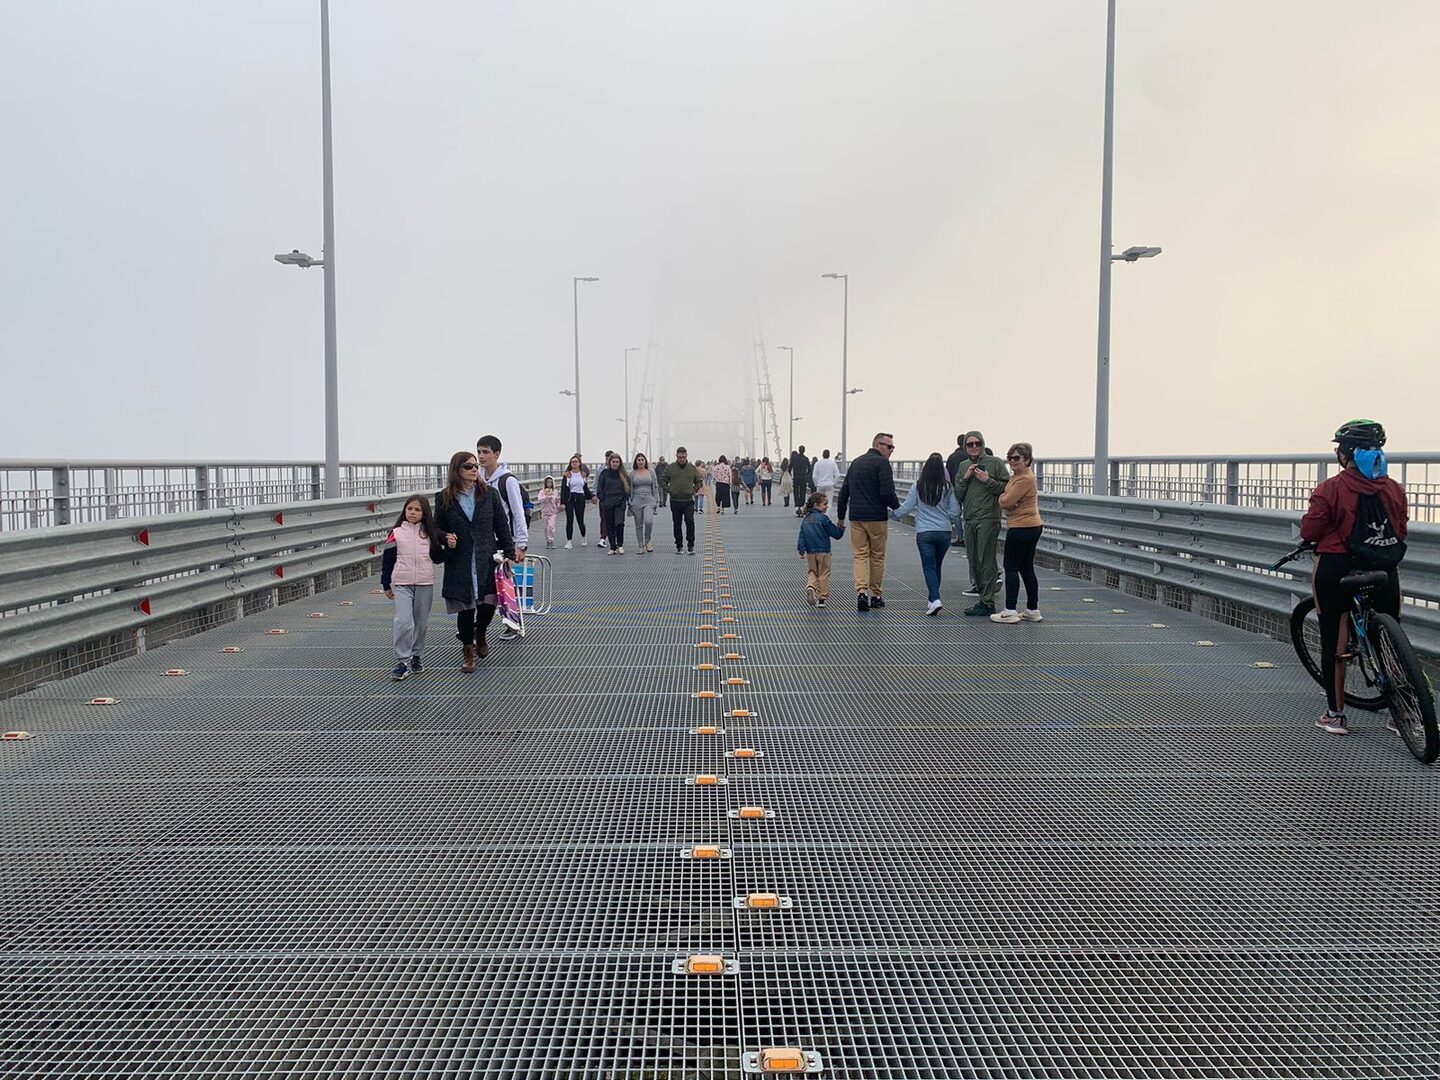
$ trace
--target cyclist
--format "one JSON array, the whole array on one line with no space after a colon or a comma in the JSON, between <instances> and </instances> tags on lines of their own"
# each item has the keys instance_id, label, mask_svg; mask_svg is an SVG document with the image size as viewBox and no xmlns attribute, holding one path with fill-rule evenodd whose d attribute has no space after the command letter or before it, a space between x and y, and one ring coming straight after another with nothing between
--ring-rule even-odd
<instances>
[{"instance_id":1,"label":"cyclist","mask_svg":"<svg viewBox=\"0 0 1440 1080\"><path fill-rule=\"evenodd\" d=\"M1377 515L1389 517L1390 531L1401 552L1407 531L1408 511L1404 488L1386 475L1385 432L1380 422L1357 418L1345 423L1335 432L1336 456L1342 471L1316 486L1301 524L1301 537L1316 546L1316 559L1312 583L1321 635L1320 670L1334 672L1334 679L1326 685L1327 709L1315 723L1332 735L1348 735L1344 693L1350 624L1347 613L1352 595L1339 582L1352 569L1377 569L1377 565L1356 555L1357 520L1362 518L1360 532L1373 536L1387 533ZM1374 610L1399 618L1401 603L1398 573L1389 567L1389 583L1372 593ZM1396 732L1393 719L1386 726Z\"/></svg>"}]
</instances>

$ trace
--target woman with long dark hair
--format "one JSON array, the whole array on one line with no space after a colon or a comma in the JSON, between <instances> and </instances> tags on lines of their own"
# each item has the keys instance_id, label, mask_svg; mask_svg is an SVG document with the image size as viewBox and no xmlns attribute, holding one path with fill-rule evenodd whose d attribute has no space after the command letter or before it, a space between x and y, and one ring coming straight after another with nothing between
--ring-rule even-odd
<instances>
[{"instance_id":1,"label":"woman with long dark hair","mask_svg":"<svg viewBox=\"0 0 1440 1080\"><path fill-rule=\"evenodd\" d=\"M899 508L892 512L892 517L899 518L909 513L915 513L916 540L927 590L928 603L924 614L933 616L943 608L940 596L941 567L950 544L950 518L957 512L955 498L946 477L944 459L939 453L931 453L922 467L920 476Z\"/></svg>"},{"instance_id":2,"label":"woman with long dark hair","mask_svg":"<svg viewBox=\"0 0 1440 1080\"><path fill-rule=\"evenodd\" d=\"M612 452L607 456L605 466L598 475L595 487L595 495L598 500L609 544L609 555L624 554L625 514L630 495L630 481L623 467L623 462L619 455Z\"/></svg>"},{"instance_id":3,"label":"woman with long dark hair","mask_svg":"<svg viewBox=\"0 0 1440 1080\"><path fill-rule=\"evenodd\" d=\"M572 549L575 528L578 523L582 547L587 545L585 518L586 505L594 500L589 484L589 468L584 464L579 453L571 457L562 478L561 498L566 514L566 549Z\"/></svg>"},{"instance_id":4,"label":"woman with long dark hair","mask_svg":"<svg viewBox=\"0 0 1440 1080\"><path fill-rule=\"evenodd\" d=\"M516 557L509 521L497 495L480 476L478 457L471 451L459 451L450 459L446 487L435 495L435 529L443 544L441 551L445 568L442 589L448 614L457 616L457 634L463 646L462 672L473 674L480 660L490 653L486 632L496 610L494 554L499 550L509 562Z\"/></svg>"}]
</instances>

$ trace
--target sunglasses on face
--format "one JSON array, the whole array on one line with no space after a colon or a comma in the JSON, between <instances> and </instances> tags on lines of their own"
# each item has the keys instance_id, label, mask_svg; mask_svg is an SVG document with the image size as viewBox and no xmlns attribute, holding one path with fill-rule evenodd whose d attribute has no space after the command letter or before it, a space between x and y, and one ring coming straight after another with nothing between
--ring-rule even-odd
<instances>
[{"instance_id":1,"label":"sunglasses on face","mask_svg":"<svg viewBox=\"0 0 1440 1080\"><path fill-rule=\"evenodd\" d=\"M1022 455L1016 454L1012 454L1007 456L1007 461L1023 461L1024 459Z\"/></svg>"},{"instance_id":2,"label":"sunglasses on face","mask_svg":"<svg viewBox=\"0 0 1440 1080\"><path fill-rule=\"evenodd\" d=\"M982 448L982 444L977 442L969 442L965 444L967 449L972 448Z\"/></svg>"},{"instance_id":3,"label":"sunglasses on face","mask_svg":"<svg viewBox=\"0 0 1440 1080\"><path fill-rule=\"evenodd\" d=\"M472 462L468 462L461 465L462 470L474 470L478 469L478 463Z\"/></svg>"}]
</instances>

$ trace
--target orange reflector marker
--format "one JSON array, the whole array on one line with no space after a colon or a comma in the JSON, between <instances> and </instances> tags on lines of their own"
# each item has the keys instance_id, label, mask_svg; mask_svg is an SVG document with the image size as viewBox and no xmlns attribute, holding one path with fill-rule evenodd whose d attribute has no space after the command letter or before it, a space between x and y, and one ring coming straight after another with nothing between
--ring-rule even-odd
<instances>
[{"instance_id":1,"label":"orange reflector marker","mask_svg":"<svg viewBox=\"0 0 1440 1080\"><path fill-rule=\"evenodd\" d=\"M709 690L705 690L694 693L691 695L692 699L713 699L719 696L716 691Z\"/></svg>"},{"instance_id":2,"label":"orange reflector marker","mask_svg":"<svg viewBox=\"0 0 1440 1080\"><path fill-rule=\"evenodd\" d=\"M268 634L273 636L278 635L283 635L288 632L282 628L272 628L267 631Z\"/></svg>"},{"instance_id":3,"label":"orange reflector marker","mask_svg":"<svg viewBox=\"0 0 1440 1080\"><path fill-rule=\"evenodd\" d=\"M766 910L787 909L792 906L791 899L772 892L753 892L745 896L735 897L734 907L741 909Z\"/></svg>"},{"instance_id":4,"label":"orange reflector marker","mask_svg":"<svg viewBox=\"0 0 1440 1080\"><path fill-rule=\"evenodd\" d=\"M730 604L721 604L721 610L734 610L734 605Z\"/></svg>"},{"instance_id":5,"label":"orange reflector marker","mask_svg":"<svg viewBox=\"0 0 1440 1080\"><path fill-rule=\"evenodd\" d=\"M727 653L723 655L722 659L730 661L738 661L746 658L741 654L731 652L733 653Z\"/></svg>"},{"instance_id":6,"label":"orange reflector marker","mask_svg":"<svg viewBox=\"0 0 1440 1080\"><path fill-rule=\"evenodd\" d=\"M696 627L696 631L713 631L718 628L714 625L710 624L702 624Z\"/></svg>"},{"instance_id":7,"label":"orange reflector marker","mask_svg":"<svg viewBox=\"0 0 1440 1080\"><path fill-rule=\"evenodd\" d=\"M225 646L220 651L224 654L238 654L244 652L244 648L239 646Z\"/></svg>"},{"instance_id":8,"label":"orange reflector marker","mask_svg":"<svg viewBox=\"0 0 1440 1080\"><path fill-rule=\"evenodd\" d=\"M684 852L688 857L695 860L716 860L730 857L730 850L716 845L697 845Z\"/></svg>"},{"instance_id":9,"label":"orange reflector marker","mask_svg":"<svg viewBox=\"0 0 1440 1080\"><path fill-rule=\"evenodd\" d=\"M734 686L739 685L748 685L750 681L740 677L731 677L726 679L726 684Z\"/></svg>"},{"instance_id":10,"label":"orange reflector marker","mask_svg":"<svg viewBox=\"0 0 1440 1080\"><path fill-rule=\"evenodd\" d=\"M696 670L703 671L712 671L716 669L715 663L703 662L696 665Z\"/></svg>"},{"instance_id":11,"label":"orange reflector marker","mask_svg":"<svg viewBox=\"0 0 1440 1080\"><path fill-rule=\"evenodd\" d=\"M729 783L727 778L720 777L714 774L700 774L686 781L688 785L695 786L723 786Z\"/></svg>"},{"instance_id":12,"label":"orange reflector marker","mask_svg":"<svg viewBox=\"0 0 1440 1080\"><path fill-rule=\"evenodd\" d=\"M32 733L28 731L18 730L4 732L0 739L7 741L15 741L28 739L32 737Z\"/></svg>"},{"instance_id":13,"label":"orange reflector marker","mask_svg":"<svg viewBox=\"0 0 1440 1080\"><path fill-rule=\"evenodd\" d=\"M726 755L736 758L759 758L764 756L764 752L753 748L738 748Z\"/></svg>"},{"instance_id":14,"label":"orange reflector marker","mask_svg":"<svg viewBox=\"0 0 1440 1080\"><path fill-rule=\"evenodd\" d=\"M706 735L717 735L726 733L724 729L713 726L702 726L691 729L691 734Z\"/></svg>"},{"instance_id":15,"label":"orange reflector marker","mask_svg":"<svg viewBox=\"0 0 1440 1080\"><path fill-rule=\"evenodd\" d=\"M795 1048L766 1048L759 1051L742 1055L742 1067L746 1073L773 1074L797 1074L818 1073L822 1071L822 1062L819 1053Z\"/></svg>"},{"instance_id":16,"label":"orange reflector marker","mask_svg":"<svg viewBox=\"0 0 1440 1080\"><path fill-rule=\"evenodd\" d=\"M110 697L97 697L89 700L88 704L94 706L107 706L117 704L117 699Z\"/></svg>"},{"instance_id":17,"label":"orange reflector marker","mask_svg":"<svg viewBox=\"0 0 1440 1080\"><path fill-rule=\"evenodd\" d=\"M720 975L737 973L739 968L738 961L727 961L724 957L717 955L693 955L681 961L677 961L675 967L677 973L697 975Z\"/></svg>"},{"instance_id":18,"label":"orange reflector marker","mask_svg":"<svg viewBox=\"0 0 1440 1080\"><path fill-rule=\"evenodd\" d=\"M739 718L746 718L753 717L755 714L750 710L742 708L738 708L730 711L727 715Z\"/></svg>"},{"instance_id":19,"label":"orange reflector marker","mask_svg":"<svg viewBox=\"0 0 1440 1080\"><path fill-rule=\"evenodd\" d=\"M694 647L701 648L715 648L718 646L713 642L698 642Z\"/></svg>"},{"instance_id":20,"label":"orange reflector marker","mask_svg":"<svg viewBox=\"0 0 1440 1080\"><path fill-rule=\"evenodd\" d=\"M731 616L726 616L721 619L721 624L733 624L736 620Z\"/></svg>"},{"instance_id":21,"label":"orange reflector marker","mask_svg":"<svg viewBox=\"0 0 1440 1080\"><path fill-rule=\"evenodd\" d=\"M721 640L739 640L740 636L736 633L732 632L728 632L721 635L720 634Z\"/></svg>"},{"instance_id":22,"label":"orange reflector marker","mask_svg":"<svg viewBox=\"0 0 1440 1080\"><path fill-rule=\"evenodd\" d=\"M339 606L343 607L347 607L354 606L354 601L347 600L339 602Z\"/></svg>"},{"instance_id":23,"label":"orange reflector marker","mask_svg":"<svg viewBox=\"0 0 1440 1080\"><path fill-rule=\"evenodd\" d=\"M187 670L179 668L174 668L165 670L164 675L168 677L181 677L186 676L190 673Z\"/></svg>"},{"instance_id":24,"label":"orange reflector marker","mask_svg":"<svg viewBox=\"0 0 1440 1080\"><path fill-rule=\"evenodd\" d=\"M312 612L307 616L312 619L322 619L328 617L327 613L323 612Z\"/></svg>"},{"instance_id":25,"label":"orange reflector marker","mask_svg":"<svg viewBox=\"0 0 1440 1080\"><path fill-rule=\"evenodd\" d=\"M747 820L762 819L767 816L767 812L762 806L746 806L740 808L737 816L741 819Z\"/></svg>"}]
</instances>

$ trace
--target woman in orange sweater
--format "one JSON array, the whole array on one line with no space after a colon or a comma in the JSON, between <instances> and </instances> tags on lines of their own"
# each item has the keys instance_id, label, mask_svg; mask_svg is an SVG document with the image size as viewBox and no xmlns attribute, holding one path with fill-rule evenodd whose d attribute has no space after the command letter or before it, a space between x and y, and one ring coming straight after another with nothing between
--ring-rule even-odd
<instances>
[{"instance_id":1,"label":"woman in orange sweater","mask_svg":"<svg viewBox=\"0 0 1440 1080\"><path fill-rule=\"evenodd\" d=\"M1005 511L1007 526L1004 550L1005 607L991 616L991 620L999 623L1040 622L1043 618L1038 608L1039 589L1034 567L1036 549L1043 530L1043 522L1038 509L1038 490L1033 468L1033 449L1030 443L1019 442L1011 446L1006 455L1011 478L999 498L1000 507ZM1023 578L1028 606L1022 613L1016 610L1020 583Z\"/></svg>"}]
</instances>

